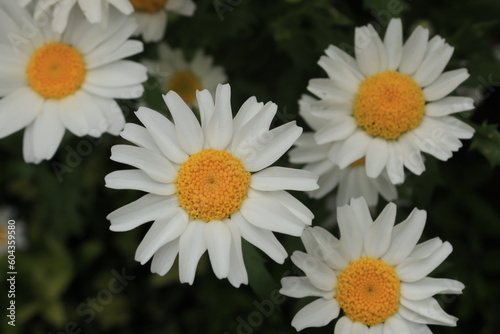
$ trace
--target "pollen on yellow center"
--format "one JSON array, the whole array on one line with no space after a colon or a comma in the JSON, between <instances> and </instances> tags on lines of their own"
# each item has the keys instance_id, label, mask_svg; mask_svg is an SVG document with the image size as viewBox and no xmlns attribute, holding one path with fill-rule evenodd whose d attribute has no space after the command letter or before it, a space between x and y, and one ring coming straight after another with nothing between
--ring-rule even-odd
<instances>
[{"instance_id":1,"label":"pollen on yellow center","mask_svg":"<svg viewBox=\"0 0 500 334\"><path fill-rule=\"evenodd\" d=\"M228 217L233 213L240 209L242 203L246 197L250 181L251 174L247 171L241 161L225 150L205 149L190 156L187 161L182 164L179 170L175 183L177 187L177 194L179 201L181 207L188 212L192 219L200 219L208 222L215 219L220 220Z\"/></svg>"},{"instance_id":2,"label":"pollen on yellow center","mask_svg":"<svg viewBox=\"0 0 500 334\"><path fill-rule=\"evenodd\" d=\"M425 110L425 99L421 87L408 75L400 73L396 71L385 71L368 77L361 83L355 98L354 107L354 115L358 125L364 129L367 133L375 137L379 136L389 140L395 139L406 132L415 128L420 124Z\"/></svg>"},{"instance_id":3,"label":"pollen on yellow center","mask_svg":"<svg viewBox=\"0 0 500 334\"><path fill-rule=\"evenodd\" d=\"M187 104L193 104L196 100L196 90L202 90L202 86L200 80L195 74L188 70L178 72L169 80L167 88L176 92Z\"/></svg>"},{"instance_id":4,"label":"pollen on yellow center","mask_svg":"<svg viewBox=\"0 0 500 334\"><path fill-rule=\"evenodd\" d=\"M364 257L350 263L339 275L337 284L335 297L346 315L354 322L361 322L368 326L373 326L382 322L397 312L399 308L400 288L400 281L393 266L387 264L381 260Z\"/></svg>"},{"instance_id":5,"label":"pollen on yellow center","mask_svg":"<svg viewBox=\"0 0 500 334\"><path fill-rule=\"evenodd\" d=\"M136 11L141 11L145 12L154 13L159 11L164 8L168 0L130 0L131 4L132 4Z\"/></svg>"},{"instance_id":6,"label":"pollen on yellow center","mask_svg":"<svg viewBox=\"0 0 500 334\"><path fill-rule=\"evenodd\" d=\"M64 43L52 42L37 49L32 56L28 64L27 71L28 84L39 94L45 98L50 99L60 99L73 94L79 90L85 79L86 73L86 65L82 56L75 48Z\"/></svg>"}]
</instances>

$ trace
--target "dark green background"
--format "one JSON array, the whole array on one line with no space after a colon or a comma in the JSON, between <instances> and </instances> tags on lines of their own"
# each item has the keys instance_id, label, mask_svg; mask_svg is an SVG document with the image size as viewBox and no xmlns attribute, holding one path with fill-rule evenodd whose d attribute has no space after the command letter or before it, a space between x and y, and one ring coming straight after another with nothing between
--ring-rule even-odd
<instances>
[{"instance_id":1,"label":"dark green background","mask_svg":"<svg viewBox=\"0 0 500 334\"><path fill-rule=\"evenodd\" d=\"M402 17L405 39L416 25L423 24L456 48L448 69L467 67L471 76L462 86L480 100L477 110L459 115L477 129L475 137L447 162L441 162L429 156L426 160L427 171L420 176L409 175L404 185L399 187L398 222L405 218L414 206L428 211L428 220L422 241L437 236L452 243L455 251L431 276L459 279L467 286L462 296L438 296L446 311L460 318L457 328L431 327L434 333L498 333L500 305L500 215L499 211L500 181L498 166L500 162L499 106L500 62L493 57L493 47L500 43L500 1L393 0L335 1L278 0L274 1L238 0L198 1L198 8L192 18L172 17L165 39L173 47L182 47L189 56L200 46L226 69L232 89L233 110L237 110L245 99L255 95L259 101L273 101L279 105L279 114L273 126L297 119L297 101L306 90L308 79L327 76L316 63L328 44L353 46L354 28L371 22L383 33L390 16ZM235 289L225 280L216 280L206 255L201 259L194 285L179 284L176 264L164 278L150 273L149 264L142 266L133 260L136 248L148 228L148 224L129 232L117 233L109 231L108 213L138 198L140 192L106 189L103 181L105 174L124 167L109 160L111 146L124 141L106 134L101 139L79 138L67 134L53 160L36 165L25 164L22 158L22 132L0 140L0 202L18 208L18 218L25 221L29 240L29 249L17 253L17 331L21 333L123 333L295 333L290 324L294 314L310 300L286 299L277 293L280 277L298 274L288 259L283 266L276 264L248 244L244 244L245 259L251 285ZM107 297L108 284L113 278L113 270L135 277L105 305L90 306L87 298ZM313 201L297 193L316 215L314 223L320 225L330 214L332 206L324 200ZM149 103L166 113L158 88L148 88L145 97ZM138 123L132 112L137 109L137 101L120 101L128 121ZM302 248L299 238L278 236L289 252ZM333 333L334 322L324 328L303 330L304 333ZM2 311L1 332L11 331ZM67 166L59 181L53 167ZM147 45L146 54L154 58L154 45ZM0 269L0 277L4 291L6 270ZM0 308L5 311L5 296L2 294ZM279 164L289 164L285 156ZM3 258L0 268L7 267Z\"/></svg>"}]
</instances>

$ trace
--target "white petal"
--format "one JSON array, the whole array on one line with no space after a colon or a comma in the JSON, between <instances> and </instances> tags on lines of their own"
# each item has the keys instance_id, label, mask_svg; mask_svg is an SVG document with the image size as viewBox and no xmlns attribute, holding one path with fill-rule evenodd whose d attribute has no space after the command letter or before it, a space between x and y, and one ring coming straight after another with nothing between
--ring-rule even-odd
<instances>
[{"instance_id":1,"label":"white petal","mask_svg":"<svg viewBox=\"0 0 500 334\"><path fill-rule=\"evenodd\" d=\"M426 211L422 210L414 209L407 218L407 219L394 227L392 233L392 241L390 246L386 253L382 256L382 260L392 265L396 265L402 262L411 252L419 240L424 228L426 219Z\"/></svg>"},{"instance_id":2,"label":"white petal","mask_svg":"<svg viewBox=\"0 0 500 334\"><path fill-rule=\"evenodd\" d=\"M337 208L337 218L340 231L341 235L340 242L341 248L346 257L350 261L358 259L361 255L363 248L363 237L361 233L360 228L356 221L356 217L353 212L352 208L347 205Z\"/></svg>"},{"instance_id":3,"label":"white petal","mask_svg":"<svg viewBox=\"0 0 500 334\"><path fill-rule=\"evenodd\" d=\"M292 326L298 331L308 327L321 327L325 326L339 315L340 309L338 303L335 299L328 300L326 299L320 298L308 304L299 311L295 316L292 321Z\"/></svg>"},{"instance_id":4,"label":"white petal","mask_svg":"<svg viewBox=\"0 0 500 334\"><path fill-rule=\"evenodd\" d=\"M405 177L404 172L403 157L401 152L400 145L396 142L392 143L388 143L389 151L389 155L386 168L387 170L387 174L390 180L394 184L398 184L403 183Z\"/></svg>"},{"instance_id":5,"label":"white petal","mask_svg":"<svg viewBox=\"0 0 500 334\"><path fill-rule=\"evenodd\" d=\"M450 115L450 114L464 111L474 109L474 101L472 98L466 97L449 96L435 102L427 103L426 106L425 115L433 117L440 117Z\"/></svg>"},{"instance_id":6,"label":"white petal","mask_svg":"<svg viewBox=\"0 0 500 334\"><path fill-rule=\"evenodd\" d=\"M372 137L363 131L357 131L344 142L339 154L339 159L338 157L337 163L341 169L343 169L353 162L365 156L366 154L367 148L372 139Z\"/></svg>"},{"instance_id":7,"label":"white petal","mask_svg":"<svg viewBox=\"0 0 500 334\"><path fill-rule=\"evenodd\" d=\"M318 62L318 63L327 73L330 78L341 88L345 89L352 94L356 94L356 93L361 82L353 72L349 70L349 67L346 67L342 61L332 59L331 57L322 56Z\"/></svg>"},{"instance_id":8,"label":"white petal","mask_svg":"<svg viewBox=\"0 0 500 334\"><path fill-rule=\"evenodd\" d=\"M214 112L212 117L209 121L207 127L208 140L211 148L222 150L226 148L232 137L233 133L232 129L233 123L230 100L231 92L229 84L218 85L216 95Z\"/></svg>"},{"instance_id":9,"label":"white petal","mask_svg":"<svg viewBox=\"0 0 500 334\"><path fill-rule=\"evenodd\" d=\"M253 198L248 198L243 202L240 210L244 218L249 222L255 226L263 229L267 229L272 231L296 236L300 236L305 226L303 222L284 206L278 202L270 199L255 197Z\"/></svg>"},{"instance_id":10,"label":"white petal","mask_svg":"<svg viewBox=\"0 0 500 334\"><path fill-rule=\"evenodd\" d=\"M317 182L318 176L311 172L304 170L281 167L270 167L256 173L251 176L251 180L250 187L258 190L267 191L290 190L306 191L318 189L318 185Z\"/></svg>"},{"instance_id":11,"label":"white petal","mask_svg":"<svg viewBox=\"0 0 500 334\"><path fill-rule=\"evenodd\" d=\"M131 170L121 170L110 173L105 177L106 187L114 189L129 189L138 190L155 194L167 196L173 194L177 191L175 184L166 184L157 182L149 177L146 173L140 170L135 169Z\"/></svg>"},{"instance_id":12,"label":"white petal","mask_svg":"<svg viewBox=\"0 0 500 334\"><path fill-rule=\"evenodd\" d=\"M384 322L383 334L413 334L410 329L406 320L395 315L390 317Z\"/></svg>"},{"instance_id":13,"label":"white petal","mask_svg":"<svg viewBox=\"0 0 500 334\"><path fill-rule=\"evenodd\" d=\"M401 282L401 295L406 298L410 300L419 300L426 299L435 295L436 294L462 294L462 290L465 288L464 284L456 280L448 279L439 279L426 277L418 281L411 283Z\"/></svg>"},{"instance_id":14,"label":"white petal","mask_svg":"<svg viewBox=\"0 0 500 334\"><path fill-rule=\"evenodd\" d=\"M262 102L258 103L255 97L250 97L243 103L233 120L233 125L234 133L237 134L242 128L249 121L254 118L264 105Z\"/></svg>"},{"instance_id":15,"label":"white petal","mask_svg":"<svg viewBox=\"0 0 500 334\"><path fill-rule=\"evenodd\" d=\"M59 118L59 110L58 101L54 100L46 100L42 112L38 114L34 121L33 131L34 153L35 157L40 160L47 159L51 159L54 155L63 137L65 130L65 128Z\"/></svg>"},{"instance_id":16,"label":"white petal","mask_svg":"<svg viewBox=\"0 0 500 334\"><path fill-rule=\"evenodd\" d=\"M257 150L262 149L262 144L270 139L268 131L271 123L277 111L277 105L269 101L264 107L260 109L254 117L250 119L243 125L239 131L235 131L230 151L238 157L241 158L247 156L251 157L255 155Z\"/></svg>"},{"instance_id":17,"label":"white petal","mask_svg":"<svg viewBox=\"0 0 500 334\"><path fill-rule=\"evenodd\" d=\"M23 157L25 161L25 162L38 164L41 160L42 159L37 159L34 154L33 128L34 124L30 123L26 128L23 135Z\"/></svg>"},{"instance_id":18,"label":"white petal","mask_svg":"<svg viewBox=\"0 0 500 334\"><path fill-rule=\"evenodd\" d=\"M316 241L318 246L318 250L316 250L314 254L319 250L322 259L332 268L336 270L341 270L347 267L349 260L341 254L340 244L339 240L332 235L327 231L320 227L316 226L312 229L312 234Z\"/></svg>"},{"instance_id":19,"label":"white petal","mask_svg":"<svg viewBox=\"0 0 500 334\"><path fill-rule=\"evenodd\" d=\"M281 279L282 288L278 291L283 295L290 297L297 298L310 297L308 296L322 297L326 299L330 299L333 298L333 291L323 291L315 287L307 277L301 277L293 276L291 277L285 277Z\"/></svg>"},{"instance_id":20,"label":"white petal","mask_svg":"<svg viewBox=\"0 0 500 334\"><path fill-rule=\"evenodd\" d=\"M410 36L406 42L403 47L403 52L400 66L399 67L399 72L410 75L414 73L421 64L426 52L427 48L429 33L428 29L418 26L413 32Z\"/></svg>"},{"instance_id":21,"label":"white petal","mask_svg":"<svg viewBox=\"0 0 500 334\"><path fill-rule=\"evenodd\" d=\"M196 272L196 268L200 258L207 248L205 241L204 234L205 222L197 220L195 221L190 221L183 234L181 235L179 243L179 274L181 283L186 283L193 284Z\"/></svg>"},{"instance_id":22,"label":"white petal","mask_svg":"<svg viewBox=\"0 0 500 334\"><path fill-rule=\"evenodd\" d=\"M121 60L100 67L89 71L86 75L85 80L89 83L99 86L108 87L119 87L133 85L146 81L147 77L147 68L141 64L136 63L136 62Z\"/></svg>"},{"instance_id":23,"label":"white petal","mask_svg":"<svg viewBox=\"0 0 500 334\"><path fill-rule=\"evenodd\" d=\"M375 36L372 36L370 29L367 27L357 27L355 30L355 49L354 49L357 62L360 70L365 76L369 76L374 74L378 71L379 67L379 56L377 48L375 41Z\"/></svg>"},{"instance_id":24,"label":"white petal","mask_svg":"<svg viewBox=\"0 0 500 334\"><path fill-rule=\"evenodd\" d=\"M391 19L388 26L384 39L384 44L387 52L388 58L388 70L395 70L400 66L403 50L403 45L402 26L401 19Z\"/></svg>"},{"instance_id":25,"label":"white petal","mask_svg":"<svg viewBox=\"0 0 500 334\"><path fill-rule=\"evenodd\" d=\"M334 333L335 334L352 334L352 332L353 322L346 316L342 316L337 322L335 326Z\"/></svg>"},{"instance_id":26,"label":"white petal","mask_svg":"<svg viewBox=\"0 0 500 334\"><path fill-rule=\"evenodd\" d=\"M125 86L101 86L97 84L93 84L89 82L84 82L81 89L101 97L111 98L128 99L138 98L142 96L144 91L144 87L140 84L129 85Z\"/></svg>"},{"instance_id":27,"label":"white petal","mask_svg":"<svg viewBox=\"0 0 500 334\"><path fill-rule=\"evenodd\" d=\"M444 242L442 246L427 258L419 259L409 258L397 266L396 270L401 281L410 282L414 282L421 279L427 275L431 272L445 260L452 251L452 246L448 242Z\"/></svg>"},{"instance_id":28,"label":"white petal","mask_svg":"<svg viewBox=\"0 0 500 334\"><path fill-rule=\"evenodd\" d=\"M368 23L368 30L369 30L376 47L379 59L378 68L378 72L385 71L388 69L388 55L383 43L379 35L372 25Z\"/></svg>"},{"instance_id":29,"label":"white petal","mask_svg":"<svg viewBox=\"0 0 500 334\"><path fill-rule=\"evenodd\" d=\"M256 147L254 152L242 158L242 161L248 171L255 172L267 167L280 158L295 142L302 132L302 128L297 126L295 121L292 121L269 131L260 146Z\"/></svg>"},{"instance_id":30,"label":"white petal","mask_svg":"<svg viewBox=\"0 0 500 334\"><path fill-rule=\"evenodd\" d=\"M178 139L181 147L189 154L193 154L199 152L203 147L203 134L200 125L193 112L180 97L175 91L170 91L165 95L163 97L166 103L174 120Z\"/></svg>"},{"instance_id":31,"label":"white petal","mask_svg":"<svg viewBox=\"0 0 500 334\"><path fill-rule=\"evenodd\" d=\"M103 66L134 55L143 52L144 48L142 41L133 40L129 40L123 41L121 40L117 42L120 44L114 43L117 46L106 44L92 52L86 56L87 70L92 70L101 66Z\"/></svg>"},{"instance_id":32,"label":"white petal","mask_svg":"<svg viewBox=\"0 0 500 334\"><path fill-rule=\"evenodd\" d=\"M264 198L271 199L278 202L284 206L298 218L306 225L310 225L314 215L308 207L306 206L292 195L285 191L269 191L264 192L253 190L249 190L248 197L259 197Z\"/></svg>"},{"instance_id":33,"label":"white petal","mask_svg":"<svg viewBox=\"0 0 500 334\"><path fill-rule=\"evenodd\" d=\"M428 54L424 59L422 63L413 76L413 79L422 87L426 87L438 78L451 58L454 48L448 45L449 44L444 44L433 52Z\"/></svg>"},{"instance_id":34,"label":"white petal","mask_svg":"<svg viewBox=\"0 0 500 334\"><path fill-rule=\"evenodd\" d=\"M230 257L231 234L226 224L219 220L213 220L205 224L205 243L206 243L210 260L215 275L220 279L227 277L229 273Z\"/></svg>"},{"instance_id":35,"label":"white petal","mask_svg":"<svg viewBox=\"0 0 500 334\"><path fill-rule=\"evenodd\" d=\"M132 123L127 123L124 128L120 135L124 139L138 146L160 153L160 150L148 131L143 127L139 125Z\"/></svg>"},{"instance_id":36,"label":"white petal","mask_svg":"<svg viewBox=\"0 0 500 334\"><path fill-rule=\"evenodd\" d=\"M469 77L467 70L462 68L463 69L459 69L445 72L438 77L432 84L423 89L423 91L426 101L436 101L444 97L450 93Z\"/></svg>"},{"instance_id":37,"label":"white petal","mask_svg":"<svg viewBox=\"0 0 500 334\"><path fill-rule=\"evenodd\" d=\"M375 137L368 145L366 151L366 164L365 162L367 176L371 178L375 178L379 176L382 171L386 166L389 155L389 151L387 141L379 137Z\"/></svg>"},{"instance_id":38,"label":"white petal","mask_svg":"<svg viewBox=\"0 0 500 334\"><path fill-rule=\"evenodd\" d=\"M439 237L435 237L419 244L415 246L413 250L408 257L409 258L419 258L419 259L428 257L429 256L442 246L443 242Z\"/></svg>"},{"instance_id":39,"label":"white petal","mask_svg":"<svg viewBox=\"0 0 500 334\"><path fill-rule=\"evenodd\" d=\"M127 231L135 228L147 222L159 219L173 212L173 209L180 210L176 196L168 197L151 194L147 194L137 200L126 205L112 212L106 217L111 222L110 230L118 232Z\"/></svg>"},{"instance_id":40,"label":"white petal","mask_svg":"<svg viewBox=\"0 0 500 334\"><path fill-rule=\"evenodd\" d=\"M347 67L349 68L351 72L355 74L358 80L362 81L364 78L364 76L359 70L356 59L355 59L350 55L343 50L338 47L334 45L330 45L325 51L327 56L335 60L340 61Z\"/></svg>"},{"instance_id":41,"label":"white petal","mask_svg":"<svg viewBox=\"0 0 500 334\"><path fill-rule=\"evenodd\" d=\"M260 249L275 261L281 264L283 263L285 258L288 256L286 251L271 231L262 229L255 226L246 221L243 217L240 212L236 212L232 214L231 219L236 222L242 237L255 246Z\"/></svg>"},{"instance_id":42,"label":"white petal","mask_svg":"<svg viewBox=\"0 0 500 334\"><path fill-rule=\"evenodd\" d=\"M178 238L187 228L189 218L187 214L184 210L179 210L173 215L168 215L156 220L150 228L138 247L135 254L135 260L143 264L149 260L160 247Z\"/></svg>"},{"instance_id":43,"label":"white petal","mask_svg":"<svg viewBox=\"0 0 500 334\"><path fill-rule=\"evenodd\" d=\"M449 315L443 311L441 307L437 301L433 298L429 298L422 300L417 301L409 300L403 297L400 300L401 305L420 316L430 320L428 323L431 324L438 324L446 326L456 326L457 318ZM414 321L412 318L407 320L419 323L424 323L419 321ZM406 318L406 316L402 314L402 316Z\"/></svg>"},{"instance_id":44,"label":"white petal","mask_svg":"<svg viewBox=\"0 0 500 334\"><path fill-rule=\"evenodd\" d=\"M396 205L393 203L389 203L380 214L373 224L370 226L364 239L364 248L367 255L372 258L380 258L388 249L391 244L392 229L394 225L396 216Z\"/></svg>"},{"instance_id":45,"label":"white petal","mask_svg":"<svg viewBox=\"0 0 500 334\"><path fill-rule=\"evenodd\" d=\"M32 91L31 88L26 87L17 90L15 92L4 97L0 101L0 138L3 138L23 128L33 121L42 108L44 101L42 97Z\"/></svg>"},{"instance_id":46,"label":"white petal","mask_svg":"<svg viewBox=\"0 0 500 334\"><path fill-rule=\"evenodd\" d=\"M329 100L334 103L343 104L352 104L354 98L354 94L342 89L338 88L335 82L329 79L311 79L307 88L310 92L314 94L321 99Z\"/></svg>"},{"instance_id":47,"label":"white petal","mask_svg":"<svg viewBox=\"0 0 500 334\"><path fill-rule=\"evenodd\" d=\"M299 251L295 251L291 257L292 262L305 273L308 278L315 287L321 290L326 291L331 291L333 296L333 291L337 283L337 279L335 273L328 265L312 255Z\"/></svg>"},{"instance_id":48,"label":"white petal","mask_svg":"<svg viewBox=\"0 0 500 334\"><path fill-rule=\"evenodd\" d=\"M226 219L225 222L229 228L231 235L230 262L230 266L229 270L228 279L231 284L237 288L242 284L248 284L248 276L244 262L242 251L241 240L241 235L236 222L231 219Z\"/></svg>"},{"instance_id":49,"label":"white petal","mask_svg":"<svg viewBox=\"0 0 500 334\"><path fill-rule=\"evenodd\" d=\"M173 123L164 116L157 112L148 108L140 107L138 111L135 113L139 120L143 123L155 142L168 159L178 164L182 163L188 159L188 155L181 147L178 140Z\"/></svg>"},{"instance_id":50,"label":"white petal","mask_svg":"<svg viewBox=\"0 0 500 334\"><path fill-rule=\"evenodd\" d=\"M374 223L370 213L368 205L366 201L362 196L358 198L354 198L350 200L350 206L354 213L356 220L358 224L361 229L363 235L365 235L370 226Z\"/></svg>"},{"instance_id":51,"label":"white petal","mask_svg":"<svg viewBox=\"0 0 500 334\"><path fill-rule=\"evenodd\" d=\"M173 165L165 158L161 155L157 153L143 148L126 145L116 145L111 148L112 155L111 156L111 160L129 165L140 169L147 173L151 178L158 182L169 183L173 182L177 176L177 171Z\"/></svg>"},{"instance_id":52,"label":"white petal","mask_svg":"<svg viewBox=\"0 0 500 334\"><path fill-rule=\"evenodd\" d=\"M355 132L357 128L357 124L353 117L349 116L342 116L336 118L325 125L316 132L314 136L316 143L320 145L337 141L342 140L350 136Z\"/></svg>"},{"instance_id":53,"label":"white petal","mask_svg":"<svg viewBox=\"0 0 500 334\"><path fill-rule=\"evenodd\" d=\"M171 268L179 251L179 238L178 238L164 245L157 250L153 257L151 265L151 269L152 273L156 273L162 276L166 274Z\"/></svg>"}]
</instances>

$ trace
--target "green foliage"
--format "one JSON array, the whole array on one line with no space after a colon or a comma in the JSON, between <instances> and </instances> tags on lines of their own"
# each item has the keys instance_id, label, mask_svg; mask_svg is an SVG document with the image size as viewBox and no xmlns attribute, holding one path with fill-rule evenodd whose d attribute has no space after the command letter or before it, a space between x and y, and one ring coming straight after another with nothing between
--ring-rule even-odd
<instances>
[{"instance_id":1,"label":"green foliage","mask_svg":"<svg viewBox=\"0 0 500 334\"><path fill-rule=\"evenodd\" d=\"M454 251L437 274L462 280L466 286L464 294L453 300L441 299L446 311L461 318L457 328L433 327L433 333L492 333L500 326L497 313L500 307L499 262L500 215L498 205L500 183L499 166L500 162L499 103L487 105L481 99L498 97L500 62L494 59L492 47L500 42L500 2L492 0L470 1L421 0L358 0L354 1L324 0L311 1L297 0L255 1L201 0L193 17L170 17L165 40L174 47L181 47L190 56L200 47L215 58L213 62L224 67L231 83L233 112L251 95L264 102L273 101L279 105L279 114L273 126L293 120L305 125L298 115L298 99L305 93L309 79L327 76L316 63L330 43L352 49L355 27L372 22L377 30L384 31L389 17L402 17L406 38L417 24L425 24L434 33L442 36L456 49L448 69L467 67L471 77L464 85L479 101L480 112L473 112L469 121L477 132L453 158L445 163L426 156L426 171L420 176L411 175L399 189L398 220L404 219L414 206L429 211L424 240L437 236L452 243ZM38 165L25 164L22 157L22 134L18 133L0 140L0 202L18 208L18 220L25 221L29 242L28 248L17 252L17 326L13 329L2 320L0 328L1 333L61 333L74 325L84 333L274 333L295 333L290 323L294 313L309 300L275 299L281 277L300 274L288 259L283 265L276 264L251 245L244 243L244 256L250 279L250 285L235 289L227 281L215 279L206 255L201 260L193 287L178 283L177 262L164 277L149 273L149 263L143 266L134 261L135 251L150 224L128 232L120 233L111 232L106 217L110 212L138 198L141 193L134 191L117 191L104 188L104 175L124 167L109 160L111 146L124 141L106 134L100 139L65 137L55 157ZM120 101L128 122L139 123L133 113L143 101L166 114L160 87L147 89L142 102ZM108 304L101 303L92 308L88 298L98 298L99 294L122 269L134 277ZM317 201L310 200L303 194L294 194L310 207L316 217L314 224L322 225L331 218L333 207L328 198ZM299 238L278 236L289 253L302 248ZM306 329L303 333L333 333L331 325L320 329ZM258 308L265 301L271 301L273 309L268 316ZM90 144L90 153L79 154L77 150L84 141ZM148 44L145 53L149 57L155 57L155 44ZM0 281L5 284L5 269L0 271ZM281 166L289 164L285 156L280 161ZM6 308L2 295L0 308ZM328 230L338 233L330 223ZM2 258L0 268L7 268Z\"/></svg>"}]
</instances>

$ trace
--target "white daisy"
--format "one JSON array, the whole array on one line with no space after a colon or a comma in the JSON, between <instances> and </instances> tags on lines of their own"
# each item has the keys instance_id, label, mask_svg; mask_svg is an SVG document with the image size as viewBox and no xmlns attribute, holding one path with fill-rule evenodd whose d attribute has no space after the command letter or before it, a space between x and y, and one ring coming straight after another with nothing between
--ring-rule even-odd
<instances>
[{"instance_id":1,"label":"white daisy","mask_svg":"<svg viewBox=\"0 0 500 334\"><path fill-rule=\"evenodd\" d=\"M0 209L0 257L7 252L9 246L15 246L15 250L21 250L26 248L27 244L24 222L16 218L15 211L14 209L8 206L2 206Z\"/></svg>"},{"instance_id":2,"label":"white daisy","mask_svg":"<svg viewBox=\"0 0 500 334\"><path fill-rule=\"evenodd\" d=\"M143 46L140 41L128 40L136 26L133 18L124 16L114 10L110 13L111 18L109 28L105 32L97 25L92 25L77 13L72 14L71 21L64 33L60 34L53 31L50 26L45 26L35 31L30 38L23 37L24 26L31 15L16 2L0 3L0 20L1 30L11 32L0 36L0 97L0 139L25 127L23 148L24 158L27 162L39 163L42 159L50 159L57 150L66 128L77 136L91 135L97 137L106 131L115 135L121 131L125 123L123 115L114 98L127 99L140 97L143 92L142 82L147 79L146 67L138 63L121 59L143 51Z\"/></svg>"},{"instance_id":3,"label":"white daisy","mask_svg":"<svg viewBox=\"0 0 500 334\"><path fill-rule=\"evenodd\" d=\"M163 38L167 24L167 12L173 12L185 16L192 16L196 8L195 3L191 0L130 0L135 10L133 15L136 17L138 23L138 27L136 31L136 35L142 35L143 40L146 42L155 42L160 40Z\"/></svg>"},{"instance_id":4,"label":"white daisy","mask_svg":"<svg viewBox=\"0 0 500 334\"><path fill-rule=\"evenodd\" d=\"M272 232L277 232L300 237L305 226L310 225L313 215L304 205L284 190L310 191L318 188L316 175L307 171L281 167L269 167L291 147L303 130L293 122L268 130L277 110L275 103L259 104L253 96L243 104L233 120L230 102L230 85L218 85L215 101L207 90L197 92L201 123L177 93L171 91L163 97L176 124L153 110L142 107L135 113L145 127L128 123L120 136L139 146L119 145L113 147L111 159L138 168L113 172L105 177L107 187L117 189L134 189L148 192L145 196L111 213L108 217L113 231L126 231L150 221L155 221L136 251L135 259L143 264L153 257L151 271L163 275L168 273L178 253L180 281L193 284L198 260L207 249L214 272L218 278L227 278L236 287L248 281L241 248L241 237L258 247L276 262L282 263L288 254Z\"/></svg>"},{"instance_id":5,"label":"white daisy","mask_svg":"<svg viewBox=\"0 0 500 334\"><path fill-rule=\"evenodd\" d=\"M204 54L202 50L198 50L195 54L191 62L187 62L181 49L172 50L166 43L158 43L158 60L143 60L143 64L148 68L149 73L157 79L164 94L170 90L176 91L187 104L192 106L197 104L196 95L196 91L206 89L213 95L218 84L223 84L228 80L222 67L218 66L213 66L213 58Z\"/></svg>"},{"instance_id":6,"label":"white daisy","mask_svg":"<svg viewBox=\"0 0 500 334\"><path fill-rule=\"evenodd\" d=\"M365 158L363 157L342 169L329 160L329 155L338 153L339 144L329 143L318 145L314 139L314 133L303 133L294 145L297 146L289 152L291 162L299 164L305 163L304 169L315 173L319 175L318 183L320 188L308 194L313 198L321 198L333 190L338 187L338 192L336 198L337 207L347 204L351 198L364 197L370 206L375 206L378 201L378 195L381 194L388 202L397 198L397 191L394 185L390 182L387 172L383 171L380 175L375 178L368 177L366 173ZM317 100L304 94L299 102L299 113L305 120L312 129L316 131L324 125L324 120L312 114L310 106L315 104Z\"/></svg>"},{"instance_id":7,"label":"white daisy","mask_svg":"<svg viewBox=\"0 0 500 334\"><path fill-rule=\"evenodd\" d=\"M295 251L291 258L294 264L302 270L306 276L283 278L281 293L287 296L298 298L309 296L320 297L299 310L291 324L299 331L307 327L317 327L324 326L339 316L341 309L344 315L336 322L335 334L404 333L418 334L431 332L427 325L455 326L458 319L445 313L439 304L432 296L436 294L460 294L465 286L456 280L431 278L426 276L446 259L453 247L447 242L442 242L438 237L416 245L422 234L426 219L426 211L414 209L406 220L395 226L396 205L390 202L374 222L371 217L366 202L363 198L351 199L351 204L338 208L338 223L341 235L339 240L321 227L308 228L303 232L302 239L307 252Z\"/></svg>"},{"instance_id":8,"label":"white daisy","mask_svg":"<svg viewBox=\"0 0 500 334\"><path fill-rule=\"evenodd\" d=\"M404 181L404 166L414 173L419 175L426 169L420 152L428 153L443 161L449 159L462 145L460 139L472 138L473 128L449 115L473 108L473 100L468 97L447 97L457 86L469 77L466 68L443 72L453 52L453 48L438 35L429 40L429 30L418 26L403 46L402 25L400 19L391 19L383 41L371 25L355 29L355 59L333 45L326 50L327 57L322 56L318 63L327 72L329 79L311 79L308 89L322 100L312 105L313 114L323 119L325 124L319 128L314 137L319 145L338 141L338 152L329 152L329 158L342 169L360 158L365 157L367 175L375 179L385 168L392 183L397 184Z\"/></svg>"},{"instance_id":9,"label":"white daisy","mask_svg":"<svg viewBox=\"0 0 500 334\"><path fill-rule=\"evenodd\" d=\"M34 0L35 5L34 13L34 17L37 22L45 22L48 18L52 18L52 28L55 32L62 33L67 26L71 11L80 10L85 16L88 21L93 24L100 23L102 28L107 26L109 8L110 4L127 16L132 13L134 9L129 0L96 0L92 1L86 0ZM18 0L18 3L24 6L34 1L32 0ZM74 9L75 5L78 1L79 9Z\"/></svg>"}]
</instances>

